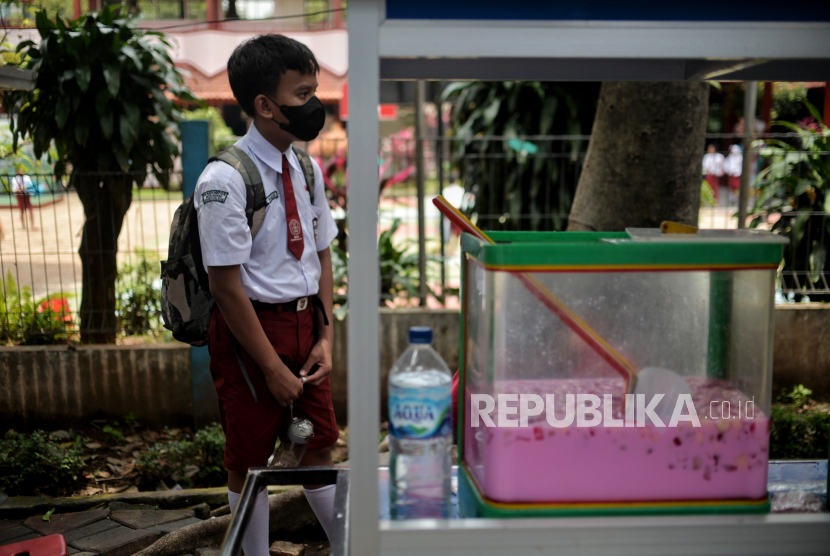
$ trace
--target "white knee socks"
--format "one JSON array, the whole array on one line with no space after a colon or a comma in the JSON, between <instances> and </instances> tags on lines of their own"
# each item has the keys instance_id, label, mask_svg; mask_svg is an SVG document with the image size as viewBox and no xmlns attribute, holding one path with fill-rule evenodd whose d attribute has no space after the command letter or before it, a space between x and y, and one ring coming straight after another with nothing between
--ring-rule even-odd
<instances>
[{"instance_id":1,"label":"white knee socks","mask_svg":"<svg viewBox=\"0 0 830 556\"><path fill-rule=\"evenodd\" d=\"M267 490L262 490L257 496L254 511L245 535L242 542L242 546L245 556L269 556L269 510ZM235 493L228 489L228 495L229 503L232 513L236 514L236 508L241 494Z\"/></svg>"},{"instance_id":2,"label":"white knee socks","mask_svg":"<svg viewBox=\"0 0 830 556\"><path fill-rule=\"evenodd\" d=\"M304 492L309 504L317 517L325 532L328 538L331 539L331 532L334 515L334 505L336 485L328 485L317 489L310 490L303 488Z\"/></svg>"}]
</instances>

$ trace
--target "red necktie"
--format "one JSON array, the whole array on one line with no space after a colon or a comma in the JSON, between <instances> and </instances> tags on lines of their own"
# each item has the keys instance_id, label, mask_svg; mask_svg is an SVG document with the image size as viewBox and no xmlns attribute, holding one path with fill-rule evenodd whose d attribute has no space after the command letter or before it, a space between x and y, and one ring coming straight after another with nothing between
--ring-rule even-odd
<instances>
[{"instance_id":1,"label":"red necktie","mask_svg":"<svg viewBox=\"0 0 830 556\"><path fill-rule=\"evenodd\" d=\"M288 232L288 250L300 261L304 250L304 243L303 232L301 222L298 214L293 184L291 180L288 161L285 155L282 156L282 175L284 190L286 219Z\"/></svg>"}]
</instances>

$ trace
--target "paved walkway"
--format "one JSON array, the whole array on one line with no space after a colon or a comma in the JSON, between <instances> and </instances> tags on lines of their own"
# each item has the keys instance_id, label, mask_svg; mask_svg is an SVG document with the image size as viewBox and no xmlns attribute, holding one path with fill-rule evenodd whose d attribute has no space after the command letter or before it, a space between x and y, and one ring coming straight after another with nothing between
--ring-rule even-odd
<instances>
[{"instance_id":1,"label":"paved walkway","mask_svg":"<svg viewBox=\"0 0 830 556\"><path fill-rule=\"evenodd\" d=\"M80 301L82 270L78 252L84 220L83 207L76 193L71 192L63 196L61 201L43 208L34 208L35 229L27 229L22 226L19 211L15 208L0 208L0 216L4 237L0 242L0 269L4 278L10 270L19 287L29 286L35 298L59 292L71 294L70 303L74 309ZM149 196L145 193L140 197L136 196L126 216L119 240L119 263L135 256L134 249L145 249L157 251L162 257L166 256L170 225L174 213L181 201L162 192Z\"/></svg>"},{"instance_id":2,"label":"paved walkway","mask_svg":"<svg viewBox=\"0 0 830 556\"><path fill-rule=\"evenodd\" d=\"M48 535L61 534L66 539L69 554L75 556L129 556L148 547L167 534L212 518L229 514L226 487L56 498L36 497L19 497L9 498L0 492L0 516L10 519L0 519L0 546L14 544ZM270 556L326 556L329 551L329 542L319 539L323 532L317 525L317 532L308 530L309 523L301 518L292 524L286 524L287 530L271 531L273 539L284 534L296 541L298 532L305 541L296 544L278 539L271 547ZM218 542L214 535L204 539L200 534L199 539L205 546L193 549L193 553L181 556L219 556ZM274 495L298 488L294 486L269 486L269 494ZM48 522L43 520L42 514L50 509L56 510Z\"/></svg>"},{"instance_id":3,"label":"paved walkway","mask_svg":"<svg viewBox=\"0 0 830 556\"><path fill-rule=\"evenodd\" d=\"M162 536L178 529L202 521L195 517L195 510L116 510L102 509L56 515L51 516L49 521L43 521L42 516L34 516L24 520L8 520L0 521L0 545L12 544L48 535L62 534L67 542L70 555L85 556L128 556L149 546Z\"/></svg>"}]
</instances>

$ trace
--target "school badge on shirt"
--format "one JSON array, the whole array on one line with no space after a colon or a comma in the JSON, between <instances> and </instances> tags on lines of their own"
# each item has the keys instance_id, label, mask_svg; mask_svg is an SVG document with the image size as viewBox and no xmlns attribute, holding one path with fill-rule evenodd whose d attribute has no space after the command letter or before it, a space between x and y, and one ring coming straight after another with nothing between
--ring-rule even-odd
<instances>
[{"instance_id":1,"label":"school badge on shirt","mask_svg":"<svg viewBox=\"0 0 830 556\"><path fill-rule=\"evenodd\" d=\"M289 230L292 236L291 241L300 241L303 239L300 235L301 230L301 226L299 221L295 219L292 219L289 225Z\"/></svg>"},{"instance_id":2,"label":"school badge on shirt","mask_svg":"<svg viewBox=\"0 0 830 556\"><path fill-rule=\"evenodd\" d=\"M202 193L202 203L206 204L210 202L217 202L224 203L229 193L227 191L215 190L210 190Z\"/></svg>"}]
</instances>

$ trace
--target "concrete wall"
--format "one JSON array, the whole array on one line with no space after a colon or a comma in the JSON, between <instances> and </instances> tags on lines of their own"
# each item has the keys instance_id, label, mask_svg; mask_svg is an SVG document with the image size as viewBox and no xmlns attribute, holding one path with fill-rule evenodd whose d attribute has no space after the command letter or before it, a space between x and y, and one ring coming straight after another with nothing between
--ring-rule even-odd
<instances>
[{"instance_id":1,"label":"concrete wall","mask_svg":"<svg viewBox=\"0 0 830 556\"><path fill-rule=\"evenodd\" d=\"M30 429L35 427L52 428L87 427L92 418L122 418L132 411L141 424L181 426L192 424L193 416L189 345L176 344L123 346L36 346L0 347L0 420L4 428Z\"/></svg>"},{"instance_id":2,"label":"concrete wall","mask_svg":"<svg viewBox=\"0 0 830 556\"><path fill-rule=\"evenodd\" d=\"M796 385L802 384L813 391L813 398L819 401L830 402L830 304L795 304L775 307L775 334L773 358L773 391L776 396L782 389L789 390Z\"/></svg>"},{"instance_id":3,"label":"concrete wall","mask_svg":"<svg viewBox=\"0 0 830 556\"><path fill-rule=\"evenodd\" d=\"M425 309L380 309L380 339L381 399L382 417L386 419L387 397L387 380L388 372L398 357L408 347L408 331L410 326L432 326L434 334L434 347L454 372L458 367L459 337L459 310ZM334 408L339 422L345 423L347 415L347 342L346 321L335 321L335 344L333 352L332 391Z\"/></svg>"},{"instance_id":4,"label":"concrete wall","mask_svg":"<svg viewBox=\"0 0 830 556\"><path fill-rule=\"evenodd\" d=\"M0 420L4 427L85 427L92 418L120 418L132 411L141 423L149 425L193 425L193 407L189 347L181 344L127 346L86 346L69 349L65 346L33 347L0 347ZM779 306L775 311L774 386L776 392L800 383L812 389L816 398L825 401L830 400L830 306L812 305ZM435 346L452 370L458 369L458 341L459 317L457 310L380 309L382 414L385 419L387 373L408 343L407 333L410 326L429 325L435 330ZM336 321L332 379L333 403L339 421L345 425L347 416L346 321Z\"/></svg>"}]
</instances>

